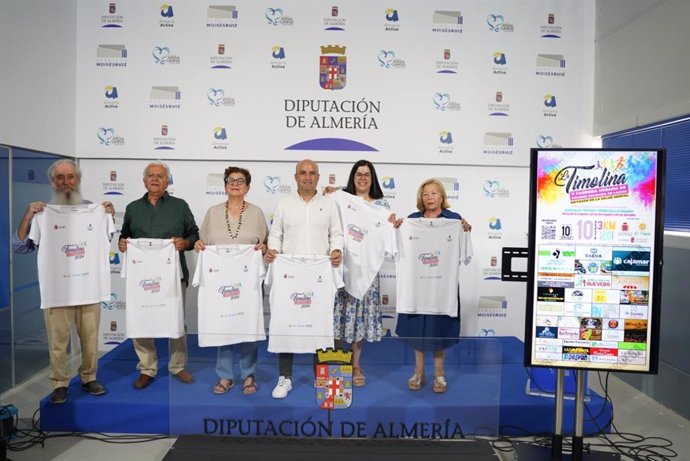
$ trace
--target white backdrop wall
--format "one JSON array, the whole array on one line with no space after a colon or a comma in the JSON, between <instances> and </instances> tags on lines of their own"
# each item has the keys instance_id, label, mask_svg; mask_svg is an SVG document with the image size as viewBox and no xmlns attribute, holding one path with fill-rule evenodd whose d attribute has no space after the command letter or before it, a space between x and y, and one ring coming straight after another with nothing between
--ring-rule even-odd
<instances>
[{"instance_id":1,"label":"white backdrop wall","mask_svg":"<svg viewBox=\"0 0 690 461\"><path fill-rule=\"evenodd\" d=\"M462 272L462 335L523 335L525 286L500 281L501 247L527 245L529 147L591 146L593 59L593 2L527 1L517 3L501 1L398 1L393 4L353 0L341 5L290 0L275 3L240 0L220 4L183 1L165 5L128 0L114 3L79 1L77 19L77 156L82 159L84 195L92 200L111 199L122 217L126 204L143 195L142 172L148 158L168 161L173 173L172 193L187 200L200 224L208 206L223 201L222 170L231 163L249 168L254 177L248 199L263 208L268 220L279 197L294 190L294 163L300 158L313 158L321 164L321 184L345 185L352 162L364 157L375 163L386 196L398 216L414 212L416 188L426 177L439 177L447 187L452 207L473 223L475 258ZM113 302L104 307L102 344L124 340L124 295L120 281L114 281ZM395 275L389 262L382 271L387 328L395 327ZM195 290L188 291L187 325L196 332ZM113 272L117 272L119 255L113 250ZM192 269L196 258L190 254Z\"/></svg>"},{"instance_id":2,"label":"white backdrop wall","mask_svg":"<svg viewBox=\"0 0 690 461\"><path fill-rule=\"evenodd\" d=\"M0 144L4 144L64 155L75 155L76 79L77 0L47 0L0 0Z\"/></svg>"},{"instance_id":3,"label":"white backdrop wall","mask_svg":"<svg viewBox=\"0 0 690 461\"><path fill-rule=\"evenodd\" d=\"M684 58L686 47L690 40L690 29L686 26L690 13L690 3L685 0L635 0L598 0L596 6L596 85L594 121L594 135L598 136L685 115L690 113L690 61Z\"/></svg>"},{"instance_id":4,"label":"white backdrop wall","mask_svg":"<svg viewBox=\"0 0 690 461\"><path fill-rule=\"evenodd\" d=\"M398 1L391 5L363 0L352 0L342 5L292 0L277 2L239 0L221 5L188 0L167 4L130 0L115 3L80 1L78 11L77 84L77 157L147 158L161 156L171 159L297 160L307 155L321 161L353 161L365 155L376 162L527 166L529 148L537 145L587 146L591 145L593 17L592 2L530 1ZM336 73L346 77L341 89L324 89L321 81ZM323 59L328 63L323 71L319 68Z\"/></svg>"}]
</instances>

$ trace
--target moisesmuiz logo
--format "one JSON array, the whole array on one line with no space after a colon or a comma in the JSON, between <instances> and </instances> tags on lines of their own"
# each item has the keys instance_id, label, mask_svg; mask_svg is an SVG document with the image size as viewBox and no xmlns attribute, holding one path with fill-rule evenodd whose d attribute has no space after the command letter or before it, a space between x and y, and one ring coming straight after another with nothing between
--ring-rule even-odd
<instances>
[{"instance_id":1,"label":"moisesmuiz logo","mask_svg":"<svg viewBox=\"0 0 690 461\"><path fill-rule=\"evenodd\" d=\"M536 58L536 68L535 73L537 76L554 77L564 77L566 73L566 60L563 54L551 54L539 53Z\"/></svg>"},{"instance_id":2,"label":"moisesmuiz logo","mask_svg":"<svg viewBox=\"0 0 690 461\"><path fill-rule=\"evenodd\" d=\"M182 97L180 88L177 86L152 86L150 93L150 97L149 108L154 109L180 109L181 105Z\"/></svg>"},{"instance_id":3,"label":"moisesmuiz logo","mask_svg":"<svg viewBox=\"0 0 690 461\"><path fill-rule=\"evenodd\" d=\"M98 44L96 52L96 67L127 67L127 59L128 53L125 44Z\"/></svg>"},{"instance_id":4,"label":"moisesmuiz logo","mask_svg":"<svg viewBox=\"0 0 690 461\"><path fill-rule=\"evenodd\" d=\"M238 11L235 5L209 5L207 11L206 28L236 28L238 25Z\"/></svg>"},{"instance_id":5,"label":"moisesmuiz logo","mask_svg":"<svg viewBox=\"0 0 690 461\"><path fill-rule=\"evenodd\" d=\"M432 17L432 32L443 33L463 33L463 18L461 11L453 10L435 10Z\"/></svg>"}]
</instances>

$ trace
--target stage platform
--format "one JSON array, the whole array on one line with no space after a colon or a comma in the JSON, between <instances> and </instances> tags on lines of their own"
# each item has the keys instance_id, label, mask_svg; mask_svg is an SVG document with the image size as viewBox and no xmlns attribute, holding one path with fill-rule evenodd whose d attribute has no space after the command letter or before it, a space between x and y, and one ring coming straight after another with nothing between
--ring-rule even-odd
<instances>
[{"instance_id":1,"label":"stage platform","mask_svg":"<svg viewBox=\"0 0 690 461\"><path fill-rule=\"evenodd\" d=\"M93 397L82 391L77 377L70 384L68 401L60 405L51 404L47 395L41 402L41 427L44 431L190 435L197 434L225 436L334 437L352 438L357 437L390 438L408 437L449 439L470 436L525 435L551 432L553 428L554 398L529 395L525 392L528 375L522 364L523 343L515 337L462 338L459 344L447 351L446 368L448 391L444 394L434 394L430 381L419 391L409 391L406 381L413 371L414 353L398 338L384 338L382 342L365 345L362 364L368 382L365 387L353 389L353 404L348 409L327 411L318 408L313 380L311 355L296 355L292 391L287 398L278 401L270 396L277 381L277 356L265 351L266 342L261 343L257 373L258 393L247 396L242 394L241 385L224 395L214 395L210 389L217 379L215 368L216 348L198 348L195 335L189 335L190 369L196 379L193 384L184 384L169 376L167 369L167 340L156 340L159 357L159 375L147 389L137 390L132 386L138 375L136 368L137 359L129 340L101 357L98 378L110 390L105 396ZM607 426L613 408L600 396L592 392L585 413L584 431L587 435ZM565 400L564 433L573 431L573 400ZM426 365L429 380L433 379L433 367L430 362Z\"/></svg>"}]
</instances>

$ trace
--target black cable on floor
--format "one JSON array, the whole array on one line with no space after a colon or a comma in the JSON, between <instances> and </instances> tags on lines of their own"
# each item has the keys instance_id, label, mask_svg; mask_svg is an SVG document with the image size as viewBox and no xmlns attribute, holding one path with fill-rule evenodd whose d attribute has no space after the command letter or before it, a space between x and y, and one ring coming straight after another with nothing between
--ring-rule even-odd
<instances>
[{"instance_id":1,"label":"black cable on floor","mask_svg":"<svg viewBox=\"0 0 690 461\"><path fill-rule=\"evenodd\" d=\"M169 438L172 436L166 435L147 435L125 434L109 434L94 432L83 432L53 433L43 432L40 428L39 410L35 410L29 428L21 428L18 412L13 419L14 431L7 445L8 450L17 452L27 450L37 445L45 446L46 440L53 438L74 437L99 441L106 443L121 444L143 443L153 441Z\"/></svg>"},{"instance_id":2,"label":"black cable on floor","mask_svg":"<svg viewBox=\"0 0 690 461\"><path fill-rule=\"evenodd\" d=\"M601 427L598 422L603 413L603 408L596 416L592 412L586 401L584 407L588 415L587 422L593 423L597 428L596 432L582 435L587 438L603 439L600 444L590 440L585 442L585 448L588 452L597 447L607 447L619 454L634 461L668 461L678 457L678 453L672 449L672 441L663 437L646 437L639 434L619 432L614 423L614 405L608 390L610 372L606 372L602 382L602 372L597 372L599 383L604 392L603 399L611 405L611 418ZM505 444L511 444L517 441L537 446L546 447L551 446L550 434L531 434L523 428L512 426L501 426L499 433L509 428L514 432L523 432L523 435L501 437L492 442L493 448L500 451L510 451ZM568 436L563 438L563 447L567 449L571 447L571 440ZM531 379L530 371L526 369L527 376ZM531 437L533 440L517 440ZM544 392L539 386L535 384L540 391ZM615 436L622 440L614 440ZM611 432L606 432L610 426Z\"/></svg>"}]
</instances>

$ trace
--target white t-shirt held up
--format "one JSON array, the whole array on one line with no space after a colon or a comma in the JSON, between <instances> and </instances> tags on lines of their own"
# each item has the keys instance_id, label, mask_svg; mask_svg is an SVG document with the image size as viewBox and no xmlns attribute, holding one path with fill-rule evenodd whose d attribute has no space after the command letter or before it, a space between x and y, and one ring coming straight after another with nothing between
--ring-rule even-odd
<instances>
[{"instance_id":1,"label":"white t-shirt held up","mask_svg":"<svg viewBox=\"0 0 690 461\"><path fill-rule=\"evenodd\" d=\"M38 245L38 271L41 300L41 309L91 304L110 300L111 285L109 263L109 238L115 231L114 223L111 215L107 214L102 204L87 204L71 206L47 205L43 211L33 218L28 238Z\"/></svg>"}]
</instances>

